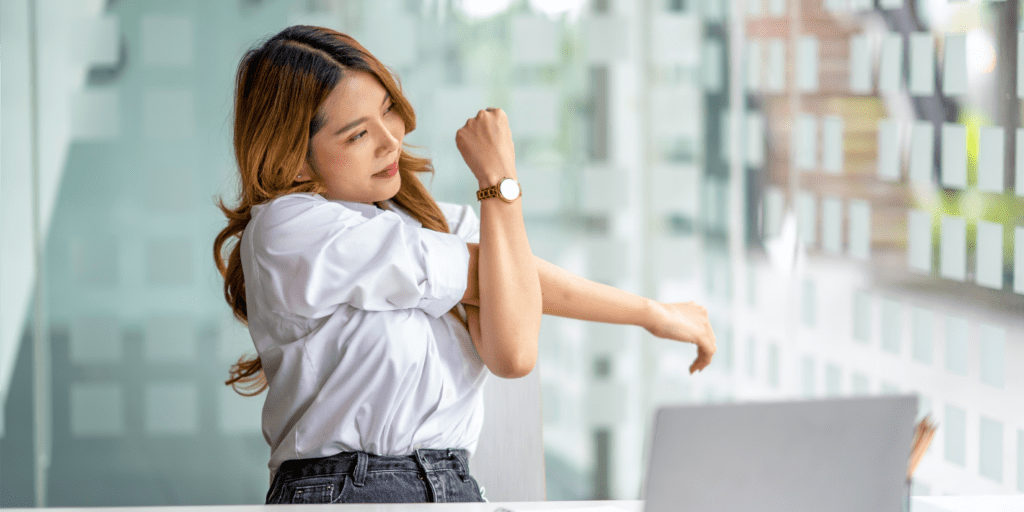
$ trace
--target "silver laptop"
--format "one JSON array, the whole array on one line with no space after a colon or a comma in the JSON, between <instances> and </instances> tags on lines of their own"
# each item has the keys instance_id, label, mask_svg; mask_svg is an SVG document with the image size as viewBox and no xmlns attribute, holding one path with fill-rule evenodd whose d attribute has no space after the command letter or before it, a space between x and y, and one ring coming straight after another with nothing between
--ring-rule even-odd
<instances>
[{"instance_id":1,"label":"silver laptop","mask_svg":"<svg viewBox=\"0 0 1024 512\"><path fill-rule=\"evenodd\" d=\"M908 493L906 477L918 400L913 394L803 401L718 404L665 407L658 410L650 446L645 488L646 512L680 511L693 512L756 512L760 511L809 512L833 511L840 512L897 512L905 509Z\"/></svg>"}]
</instances>

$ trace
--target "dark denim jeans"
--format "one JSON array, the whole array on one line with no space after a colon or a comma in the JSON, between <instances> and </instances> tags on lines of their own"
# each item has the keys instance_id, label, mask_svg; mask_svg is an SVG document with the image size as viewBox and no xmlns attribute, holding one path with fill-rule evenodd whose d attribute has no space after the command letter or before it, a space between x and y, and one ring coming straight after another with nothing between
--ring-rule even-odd
<instances>
[{"instance_id":1,"label":"dark denim jeans","mask_svg":"<svg viewBox=\"0 0 1024 512\"><path fill-rule=\"evenodd\" d=\"M484 502L477 482L469 475L467 451L460 449L441 450L421 449L408 456L379 456L361 452L344 452L324 458L299 459L285 461L278 470L267 494L266 504L311 503L403 503L426 502Z\"/></svg>"}]
</instances>

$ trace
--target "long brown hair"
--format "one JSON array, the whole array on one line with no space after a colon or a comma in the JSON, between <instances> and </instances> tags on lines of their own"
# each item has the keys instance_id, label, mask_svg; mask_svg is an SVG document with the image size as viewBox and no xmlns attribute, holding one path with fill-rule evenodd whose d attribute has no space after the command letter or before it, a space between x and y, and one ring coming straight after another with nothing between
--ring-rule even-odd
<instances>
[{"instance_id":1,"label":"long brown hair","mask_svg":"<svg viewBox=\"0 0 1024 512\"><path fill-rule=\"evenodd\" d=\"M324 181L314 170L311 182L297 182L296 177L311 152L311 140L324 123L321 105L348 70L360 70L373 74L390 94L394 111L403 119L407 134L415 128L415 115L399 84L386 67L350 36L325 28L298 25L287 28L246 53L241 61L236 75L233 143L239 171L240 185L237 207L227 207L221 197L216 203L228 220L228 224L215 239L212 249L215 263L224 280L224 295L236 318L247 326L245 287L238 241L251 218L251 207L291 193L322 193L327 190ZM430 160L412 155L403 148L399 159L400 189L391 200L428 229L450 233L446 219L429 193L414 173L433 172ZM260 393L268 387L259 357L249 358L243 355L230 369L230 378L224 383L240 394L250 396ZM223 253L227 242L232 242L226 261ZM454 309L450 312L461 321Z\"/></svg>"}]
</instances>

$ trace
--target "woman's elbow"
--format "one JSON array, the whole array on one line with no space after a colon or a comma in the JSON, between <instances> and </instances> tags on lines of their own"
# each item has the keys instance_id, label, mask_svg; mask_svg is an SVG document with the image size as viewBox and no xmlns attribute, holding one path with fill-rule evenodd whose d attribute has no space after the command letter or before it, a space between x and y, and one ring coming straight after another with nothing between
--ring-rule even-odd
<instances>
[{"instance_id":1,"label":"woman's elbow","mask_svg":"<svg viewBox=\"0 0 1024 512\"><path fill-rule=\"evenodd\" d=\"M507 379L515 379L524 377L530 373L536 365L537 357L536 350L531 351L525 350L517 354L511 354L501 358L493 363L488 365L488 369L496 376Z\"/></svg>"}]
</instances>

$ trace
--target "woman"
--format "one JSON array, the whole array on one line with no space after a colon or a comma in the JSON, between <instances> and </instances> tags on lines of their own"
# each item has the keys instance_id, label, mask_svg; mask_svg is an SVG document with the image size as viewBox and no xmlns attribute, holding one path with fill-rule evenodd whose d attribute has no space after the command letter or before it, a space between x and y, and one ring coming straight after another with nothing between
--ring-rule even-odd
<instances>
[{"instance_id":1,"label":"woman","mask_svg":"<svg viewBox=\"0 0 1024 512\"><path fill-rule=\"evenodd\" d=\"M657 336L696 343L699 354L689 371L705 368L716 349L705 309L695 304L662 304L577 277L531 255L517 189L513 146L504 112L484 109L456 133L457 146L481 188L479 221L470 207L435 202L414 174L432 171L429 161L404 151L402 138L416 127L414 112L387 69L352 38L324 28L294 25L244 55L237 72L234 141L241 185L238 207L219 206L230 221L214 242L214 257L225 280L225 297L239 320L247 324L260 357L235 364L228 385L243 385L255 394L269 389L263 412L263 433L271 449L272 480L266 503L482 501L481 493L466 464L482 425L482 388L488 372L506 378L524 377L535 365L541 313L594 321L641 325ZM225 263L222 250L230 239L237 239Z\"/></svg>"}]
</instances>

